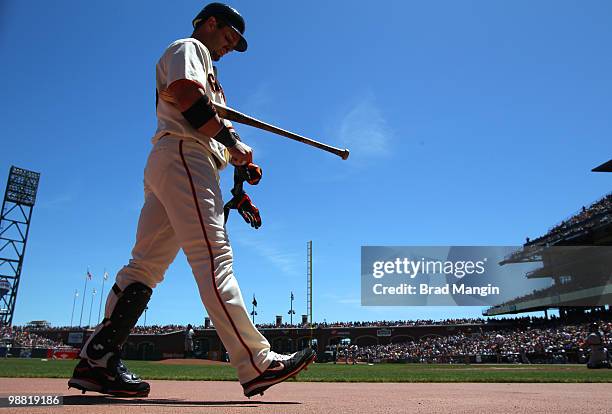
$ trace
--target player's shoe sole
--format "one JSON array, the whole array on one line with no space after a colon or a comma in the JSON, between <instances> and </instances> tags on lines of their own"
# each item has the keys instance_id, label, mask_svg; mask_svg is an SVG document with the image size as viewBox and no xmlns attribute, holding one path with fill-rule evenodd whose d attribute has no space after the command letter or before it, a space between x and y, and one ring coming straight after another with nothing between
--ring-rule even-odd
<instances>
[{"instance_id":1,"label":"player's shoe sole","mask_svg":"<svg viewBox=\"0 0 612 414\"><path fill-rule=\"evenodd\" d=\"M120 397L147 397L150 391L150 387L148 383L142 381L129 372L128 378L137 378L130 382L123 381L125 378L119 372L114 375L107 369L96 367L91 367L85 360L81 360L75 368L72 378L68 379L68 388L76 388L84 393L88 391ZM121 364L122 369L126 369L123 374L128 370Z\"/></svg>"},{"instance_id":2,"label":"player's shoe sole","mask_svg":"<svg viewBox=\"0 0 612 414\"><path fill-rule=\"evenodd\" d=\"M262 395L270 387L297 375L301 371L307 369L307 366L316 359L316 354L312 349L308 348L295 354L292 358L282 361L273 361L273 365L258 377L251 381L243 385L244 395L249 398L258 394Z\"/></svg>"},{"instance_id":3,"label":"player's shoe sole","mask_svg":"<svg viewBox=\"0 0 612 414\"><path fill-rule=\"evenodd\" d=\"M80 390L83 394L88 391L100 393L118 397L148 397L149 393L149 390L143 391L134 391L120 390L106 389L99 384L94 382L80 379L70 379L68 382L68 388L74 388Z\"/></svg>"}]
</instances>

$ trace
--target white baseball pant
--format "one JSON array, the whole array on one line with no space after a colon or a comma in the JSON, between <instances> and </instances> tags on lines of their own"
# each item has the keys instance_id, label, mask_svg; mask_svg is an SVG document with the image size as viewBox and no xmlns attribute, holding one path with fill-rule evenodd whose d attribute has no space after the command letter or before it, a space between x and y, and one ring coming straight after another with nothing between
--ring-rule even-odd
<instances>
[{"instance_id":1,"label":"white baseball pant","mask_svg":"<svg viewBox=\"0 0 612 414\"><path fill-rule=\"evenodd\" d=\"M145 201L139 220L136 241L129 264L118 272L116 282L122 290L131 283L140 282L152 288L162 281L166 270L178 252L182 248L193 271L202 300L222 342L229 353L231 363L237 370L240 383L251 381L262 373L271 363L270 344L250 321L238 284L233 273L233 254L224 226L223 202L219 182L219 173L213 157L203 146L193 139L171 136L166 136L155 144L149 156L144 175ZM112 293L107 301L106 314L113 310Z\"/></svg>"}]
</instances>

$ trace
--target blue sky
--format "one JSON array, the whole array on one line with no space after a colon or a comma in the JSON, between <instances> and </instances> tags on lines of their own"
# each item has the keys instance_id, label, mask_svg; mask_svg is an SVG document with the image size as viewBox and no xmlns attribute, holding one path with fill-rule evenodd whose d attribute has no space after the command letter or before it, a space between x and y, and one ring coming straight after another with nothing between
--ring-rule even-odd
<instances>
[{"instance_id":1,"label":"blue sky","mask_svg":"<svg viewBox=\"0 0 612 414\"><path fill-rule=\"evenodd\" d=\"M610 191L611 175L590 173L591 168L609 159L612 152L611 2L543 1L489 2L485 1L385 2L385 10L365 1L303 2L235 2L231 3L246 17L249 49L245 54L231 53L219 63L220 77L231 107L288 129L351 150L349 161L249 127L237 127L265 172L260 186L248 190L262 214L264 226L256 232L234 215L227 226L235 253L235 271L247 303L255 292L259 303L259 322L272 322L275 314L287 315L290 290L295 292L297 314L305 313L306 241L314 242L314 317L315 321L403 319L479 316L482 308L360 307L360 246L365 245L515 245L546 232L548 228ZM5 182L11 164L42 173L30 234L14 323L46 318L54 325L69 324L74 289L82 290L87 267L95 275L92 284L99 290L104 269L113 275L128 260L143 199L143 168L155 128L155 63L169 42L190 35L190 21L205 3L150 1L117 2L8 2L0 3L0 78L4 80L0 113L1 126L0 179ZM190 269L180 253L151 300L146 323L201 323L205 314ZM222 186L228 195L231 175L224 173Z\"/></svg>"}]
</instances>

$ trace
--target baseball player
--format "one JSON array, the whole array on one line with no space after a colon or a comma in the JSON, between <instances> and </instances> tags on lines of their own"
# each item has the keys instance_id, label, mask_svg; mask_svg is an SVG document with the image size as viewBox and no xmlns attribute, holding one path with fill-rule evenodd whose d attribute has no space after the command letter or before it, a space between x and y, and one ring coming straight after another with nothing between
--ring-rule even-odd
<instances>
[{"instance_id":1,"label":"baseball player","mask_svg":"<svg viewBox=\"0 0 612 414\"><path fill-rule=\"evenodd\" d=\"M184 358L192 358L193 356L194 343L193 338L195 334L193 328L191 324L188 324L188 325L185 332L184 345Z\"/></svg>"},{"instance_id":2,"label":"baseball player","mask_svg":"<svg viewBox=\"0 0 612 414\"><path fill-rule=\"evenodd\" d=\"M158 128L152 140L153 148L148 158L144 174L145 201L139 219L135 245L129 263L120 270L106 302L105 317L85 344L80 354L81 359L68 383L69 387L119 396L148 396L150 389L149 384L127 369L120 359L121 348L147 304L154 289L181 247L186 255L199 289L200 296L237 372L245 397L261 394L269 387L294 376L315 359L315 353L311 348L287 356L271 352L269 343L251 322L232 268L232 252L224 225L224 206L219 185L219 171L230 163L240 169L252 168L252 149L242 142L229 121L220 119L211 103L226 103L213 63L232 51L244 52L247 48L244 19L237 10L220 3L210 3L192 21L194 30L191 37L171 43L158 61L156 69ZM238 191L234 196L232 207L237 208L243 217L256 228L260 223L259 214L244 191Z\"/></svg>"},{"instance_id":3,"label":"baseball player","mask_svg":"<svg viewBox=\"0 0 612 414\"><path fill-rule=\"evenodd\" d=\"M610 361L608 349L604 347L604 334L601 332L597 323L592 323L590 327L590 332L586 339L585 343L591 347L591 354L586 367L590 369L612 368Z\"/></svg>"}]
</instances>

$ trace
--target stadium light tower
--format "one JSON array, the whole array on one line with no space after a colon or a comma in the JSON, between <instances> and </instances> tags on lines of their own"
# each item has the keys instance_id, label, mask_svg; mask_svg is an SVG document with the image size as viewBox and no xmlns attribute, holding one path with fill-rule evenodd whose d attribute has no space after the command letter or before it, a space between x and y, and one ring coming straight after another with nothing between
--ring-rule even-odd
<instances>
[{"instance_id":1,"label":"stadium light tower","mask_svg":"<svg viewBox=\"0 0 612 414\"><path fill-rule=\"evenodd\" d=\"M2 209L0 213L0 280L2 280L7 292L0 299L0 326L12 325L13 317L27 240L40 177L39 173L11 166L7 183Z\"/></svg>"},{"instance_id":2,"label":"stadium light tower","mask_svg":"<svg viewBox=\"0 0 612 414\"><path fill-rule=\"evenodd\" d=\"M308 241L307 246L307 308L308 322L311 327L313 322L312 295L313 282L312 277L312 241Z\"/></svg>"}]
</instances>

